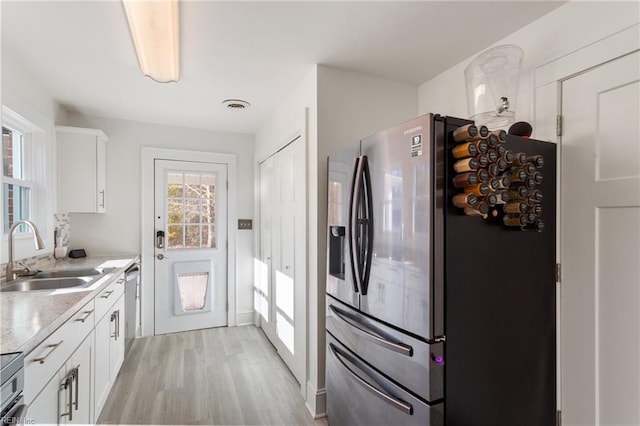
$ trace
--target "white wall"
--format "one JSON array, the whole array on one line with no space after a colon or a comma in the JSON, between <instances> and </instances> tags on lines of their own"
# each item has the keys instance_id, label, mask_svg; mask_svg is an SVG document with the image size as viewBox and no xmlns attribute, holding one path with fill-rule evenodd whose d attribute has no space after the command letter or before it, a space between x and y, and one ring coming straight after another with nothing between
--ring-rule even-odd
<instances>
[{"instance_id":1,"label":"white wall","mask_svg":"<svg viewBox=\"0 0 640 426\"><path fill-rule=\"evenodd\" d=\"M516 32L499 41L494 45L513 44L520 46L524 51L524 55L516 108L516 121L526 121L534 124L534 104L533 75L535 68L639 22L640 11L638 2L603 1L599 2L583 1L572 1L560 7ZM421 114L431 112L468 118L464 69L477 55L473 56L452 67L419 87L419 110Z\"/></svg>"},{"instance_id":2,"label":"white wall","mask_svg":"<svg viewBox=\"0 0 640 426\"><path fill-rule=\"evenodd\" d=\"M141 176L140 172L141 156L141 146L236 154L238 161L238 217L251 219L253 215L253 135L216 132L104 118L84 116L70 112L67 125L102 129L110 139L106 144L107 162L107 214L71 214L71 248L84 248L89 255L128 253L140 253L141 247ZM253 312L253 241L252 230L237 231L237 263L236 267L237 287L237 314L242 317Z\"/></svg>"},{"instance_id":3,"label":"white wall","mask_svg":"<svg viewBox=\"0 0 640 426\"><path fill-rule=\"evenodd\" d=\"M66 111L53 99L48 88L41 83L20 61L12 52L3 47L1 58L2 63L1 84L1 103L40 129L34 135L34 139L40 146L44 159L37 167L43 167L44 183L38 190L37 199L32 200L33 206L35 210L33 219L40 231L45 243L45 249L41 251L35 251L31 239L16 238L15 255L17 259L42 255L53 252L53 214L56 208L56 191L55 178L56 174L55 151L55 138L54 123L66 119ZM6 262L7 258L6 247L6 239L2 237L0 247L0 263ZM0 186L0 198L2 198L2 190Z\"/></svg>"}]
</instances>

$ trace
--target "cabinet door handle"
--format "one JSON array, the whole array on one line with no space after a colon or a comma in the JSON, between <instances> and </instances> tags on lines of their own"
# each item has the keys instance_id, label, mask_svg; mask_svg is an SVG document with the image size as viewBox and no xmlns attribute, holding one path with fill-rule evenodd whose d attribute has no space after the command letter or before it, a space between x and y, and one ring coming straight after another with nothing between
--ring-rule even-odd
<instances>
[{"instance_id":1,"label":"cabinet door handle","mask_svg":"<svg viewBox=\"0 0 640 426\"><path fill-rule=\"evenodd\" d=\"M119 316L120 312L119 310L113 312L110 318L110 321L115 323L114 333L110 336L113 337L115 341L116 340L120 337L119 333L120 315Z\"/></svg>"},{"instance_id":2,"label":"cabinet door handle","mask_svg":"<svg viewBox=\"0 0 640 426\"><path fill-rule=\"evenodd\" d=\"M84 323L88 318L94 311L93 309L89 311L84 311L85 316L81 318L78 318L74 321Z\"/></svg>"},{"instance_id":3,"label":"cabinet door handle","mask_svg":"<svg viewBox=\"0 0 640 426\"><path fill-rule=\"evenodd\" d=\"M33 362L39 362L40 364L44 364L47 358L64 342L62 339L61 341L55 344L48 345L47 348L51 348L47 354L42 357L33 359Z\"/></svg>"},{"instance_id":4,"label":"cabinet door handle","mask_svg":"<svg viewBox=\"0 0 640 426\"><path fill-rule=\"evenodd\" d=\"M75 410L78 411L79 409L79 371L80 365L79 365L74 368L75 374L74 372L75 388L75 401L74 399Z\"/></svg>"},{"instance_id":5,"label":"cabinet door handle","mask_svg":"<svg viewBox=\"0 0 640 426\"><path fill-rule=\"evenodd\" d=\"M101 190L100 192L101 196L101 202L99 206L100 207L104 208L105 206L105 190Z\"/></svg>"},{"instance_id":6,"label":"cabinet door handle","mask_svg":"<svg viewBox=\"0 0 640 426\"><path fill-rule=\"evenodd\" d=\"M115 290L110 290L106 292L101 296L101 298L108 299L112 293L114 293Z\"/></svg>"},{"instance_id":7,"label":"cabinet door handle","mask_svg":"<svg viewBox=\"0 0 640 426\"><path fill-rule=\"evenodd\" d=\"M68 401L69 411L66 413L62 413L59 417L69 416L69 420L72 421L73 411L73 369L65 378L65 379L61 386L61 390L68 391L69 403Z\"/></svg>"}]
</instances>

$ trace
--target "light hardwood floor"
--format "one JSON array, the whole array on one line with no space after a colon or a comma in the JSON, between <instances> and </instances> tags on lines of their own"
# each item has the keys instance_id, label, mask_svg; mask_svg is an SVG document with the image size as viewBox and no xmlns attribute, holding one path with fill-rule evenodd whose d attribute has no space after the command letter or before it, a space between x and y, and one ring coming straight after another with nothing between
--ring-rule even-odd
<instances>
[{"instance_id":1,"label":"light hardwood floor","mask_svg":"<svg viewBox=\"0 0 640 426\"><path fill-rule=\"evenodd\" d=\"M135 424L203 424L226 425L328 425L325 419L313 420L305 407L298 383L279 357L260 329L253 326L217 328L136 339L133 344L97 423Z\"/></svg>"}]
</instances>

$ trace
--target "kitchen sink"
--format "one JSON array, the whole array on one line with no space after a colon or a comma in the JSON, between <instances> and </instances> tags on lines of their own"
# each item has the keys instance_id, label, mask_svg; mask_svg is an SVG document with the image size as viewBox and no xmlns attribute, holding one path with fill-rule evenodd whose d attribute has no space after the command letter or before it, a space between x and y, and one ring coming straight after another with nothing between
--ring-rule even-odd
<instances>
[{"instance_id":1,"label":"kitchen sink","mask_svg":"<svg viewBox=\"0 0 640 426\"><path fill-rule=\"evenodd\" d=\"M9 284L4 287L0 288L1 292L18 291L50 290L65 288L78 287L84 286L92 282L95 279L91 277L64 277L62 278L32 279L19 280Z\"/></svg>"},{"instance_id":2,"label":"kitchen sink","mask_svg":"<svg viewBox=\"0 0 640 426\"><path fill-rule=\"evenodd\" d=\"M83 277L99 275L109 272L112 268L101 269L89 268L83 269L73 269L54 271L46 271L40 272L31 278L36 280L43 279L55 278L76 277Z\"/></svg>"}]
</instances>

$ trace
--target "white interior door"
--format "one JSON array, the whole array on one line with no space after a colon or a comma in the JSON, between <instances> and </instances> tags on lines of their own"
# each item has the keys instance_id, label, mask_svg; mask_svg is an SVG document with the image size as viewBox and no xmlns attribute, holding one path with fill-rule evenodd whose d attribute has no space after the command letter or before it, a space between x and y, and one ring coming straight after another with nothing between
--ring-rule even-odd
<instances>
[{"instance_id":1,"label":"white interior door","mask_svg":"<svg viewBox=\"0 0 640 426\"><path fill-rule=\"evenodd\" d=\"M257 272L255 271L257 279L256 298L255 302L257 311L261 314L261 326L265 333L272 341L276 339L275 321L273 321L271 302L272 260L272 236L274 233L273 224L274 216L276 216L275 203L276 196L274 193L274 158L272 156L260 164L260 261Z\"/></svg>"},{"instance_id":2,"label":"white interior door","mask_svg":"<svg viewBox=\"0 0 640 426\"><path fill-rule=\"evenodd\" d=\"M155 334L161 334L227 325L227 164L161 160L155 159L155 230L156 234L155 255Z\"/></svg>"},{"instance_id":3,"label":"white interior door","mask_svg":"<svg viewBox=\"0 0 640 426\"><path fill-rule=\"evenodd\" d=\"M262 319L261 323L266 335L276 348L279 354L301 385L305 384L306 346L306 206L306 162L304 140L298 139L265 161L260 166L260 177L261 265L263 271L260 275L258 296Z\"/></svg>"},{"instance_id":4,"label":"white interior door","mask_svg":"<svg viewBox=\"0 0 640 426\"><path fill-rule=\"evenodd\" d=\"M563 425L640 425L640 101L640 52L635 52L562 82L563 134L561 144L561 258L562 264L561 329L561 384Z\"/></svg>"}]
</instances>

